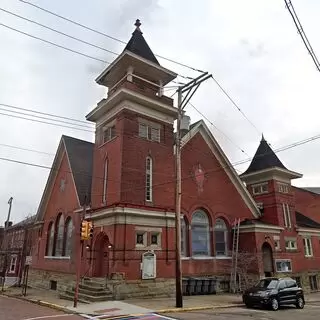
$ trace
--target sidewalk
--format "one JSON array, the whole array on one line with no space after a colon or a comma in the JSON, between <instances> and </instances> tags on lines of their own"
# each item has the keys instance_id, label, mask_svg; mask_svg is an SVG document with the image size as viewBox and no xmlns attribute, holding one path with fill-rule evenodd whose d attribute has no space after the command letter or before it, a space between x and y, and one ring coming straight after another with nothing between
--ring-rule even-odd
<instances>
[{"instance_id":1,"label":"sidewalk","mask_svg":"<svg viewBox=\"0 0 320 320\"><path fill-rule=\"evenodd\" d=\"M186 311L206 309L217 308L225 308L243 305L241 295L222 294L214 295L188 296L183 298L184 305L182 310L175 307L175 298L159 298L149 299L145 298L120 301L110 301L88 304L78 303L77 308L73 308L73 302L65 300L59 299L57 291L43 290L30 288L27 292L27 296L23 297L21 293L21 288L8 288L5 293L7 295L28 300L34 303L64 311L83 314L113 316L148 313L155 312L161 313L168 312ZM320 292L305 295L306 302L313 303L320 302Z\"/></svg>"}]
</instances>

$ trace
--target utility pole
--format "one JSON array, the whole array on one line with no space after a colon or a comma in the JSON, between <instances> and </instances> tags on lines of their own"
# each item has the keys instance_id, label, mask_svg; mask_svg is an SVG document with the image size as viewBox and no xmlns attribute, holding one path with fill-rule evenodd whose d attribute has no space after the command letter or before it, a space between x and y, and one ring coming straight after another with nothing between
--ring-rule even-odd
<instances>
[{"instance_id":1,"label":"utility pole","mask_svg":"<svg viewBox=\"0 0 320 320\"><path fill-rule=\"evenodd\" d=\"M175 232L176 245L175 249L176 253L176 259L175 263L176 269L176 308L183 308L182 280L182 276L181 251L181 131L180 133L181 126L181 122L183 114L183 110L194 94L197 90L201 83L211 77L213 76L207 72L202 74L188 83L178 88L177 92L178 94L178 115L177 122L176 145L176 158L175 156L176 164L176 185L175 204L176 208L175 223ZM183 93L187 92L184 98Z\"/></svg>"}]
</instances>

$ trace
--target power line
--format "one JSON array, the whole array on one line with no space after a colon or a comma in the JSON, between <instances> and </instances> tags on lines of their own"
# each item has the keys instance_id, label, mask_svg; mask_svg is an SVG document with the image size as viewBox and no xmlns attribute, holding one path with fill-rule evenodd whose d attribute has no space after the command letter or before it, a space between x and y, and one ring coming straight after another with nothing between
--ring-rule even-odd
<instances>
[{"instance_id":1,"label":"power line","mask_svg":"<svg viewBox=\"0 0 320 320\"><path fill-rule=\"evenodd\" d=\"M287 8L291 16L304 44L310 55L318 71L320 71L320 63L306 35L298 17L291 1L289 0L284 0Z\"/></svg>"},{"instance_id":2,"label":"power line","mask_svg":"<svg viewBox=\"0 0 320 320\"><path fill-rule=\"evenodd\" d=\"M120 54L105 48L91 43L81 39L65 33L58 30L50 27L46 25L40 23L34 20L32 20L22 16L10 11L0 8L0 10L14 16L29 22L37 25L41 27L52 31L59 34L77 41L96 48L104 51L118 56Z\"/></svg>"},{"instance_id":3,"label":"power line","mask_svg":"<svg viewBox=\"0 0 320 320\"><path fill-rule=\"evenodd\" d=\"M0 105L6 107L30 112L43 115L50 116L52 117L64 119L89 125L91 124L87 121L80 120L73 118L62 116L50 113L46 113L42 112L32 109L24 108L12 105L0 103Z\"/></svg>"},{"instance_id":4,"label":"power line","mask_svg":"<svg viewBox=\"0 0 320 320\"><path fill-rule=\"evenodd\" d=\"M55 119L51 119L47 117L40 116L26 113L19 111L9 110L2 108L0 108L1 111L4 111L13 113L26 116L35 117L33 118L48 120L60 123L71 125L83 128L94 129L91 127L80 124L76 124L62 120Z\"/></svg>"},{"instance_id":5,"label":"power line","mask_svg":"<svg viewBox=\"0 0 320 320\"><path fill-rule=\"evenodd\" d=\"M36 153L52 156L56 155L55 154L42 151L31 149L15 146L7 144L0 143L0 147L1 146L14 149L25 151Z\"/></svg>"},{"instance_id":6,"label":"power line","mask_svg":"<svg viewBox=\"0 0 320 320\"><path fill-rule=\"evenodd\" d=\"M260 136L261 134L261 133L259 129L257 127L246 115L240 108L236 102L234 101L230 95L212 75L212 77L213 81L217 84L220 89L226 96L230 101L232 104L243 116L251 125L258 133Z\"/></svg>"},{"instance_id":7,"label":"power line","mask_svg":"<svg viewBox=\"0 0 320 320\"><path fill-rule=\"evenodd\" d=\"M4 27L11 30L19 33L32 38L43 42L54 46L65 50L82 56L101 62L108 64L112 64L110 62L94 57L89 55L64 46L58 44L30 34L17 29L9 26L5 24L1 23L0 22L0 26Z\"/></svg>"},{"instance_id":8,"label":"power line","mask_svg":"<svg viewBox=\"0 0 320 320\"><path fill-rule=\"evenodd\" d=\"M213 127L225 137L226 137L228 141L241 151L241 152L245 154L249 157L250 157L248 153L246 152L239 146L230 138L221 130L207 117L198 109L190 102L188 103L205 119L210 123L212 127Z\"/></svg>"},{"instance_id":9,"label":"power line","mask_svg":"<svg viewBox=\"0 0 320 320\"><path fill-rule=\"evenodd\" d=\"M90 31L101 35L125 45L126 45L126 42L115 37L109 35L105 33L90 27L73 20L48 10L44 8L27 1L22 0L18 0L23 3L34 7L42 11L52 15L76 25L86 29ZM169 58L159 55L155 55L160 58L176 64L190 69L197 72L203 73L205 72L201 70L187 65Z\"/></svg>"}]
</instances>

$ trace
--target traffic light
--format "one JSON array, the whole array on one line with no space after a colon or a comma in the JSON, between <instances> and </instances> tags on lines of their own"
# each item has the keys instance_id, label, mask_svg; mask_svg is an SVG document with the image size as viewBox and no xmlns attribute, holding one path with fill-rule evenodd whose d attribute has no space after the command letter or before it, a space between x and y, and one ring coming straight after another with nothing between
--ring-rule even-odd
<instances>
[{"instance_id":1,"label":"traffic light","mask_svg":"<svg viewBox=\"0 0 320 320\"><path fill-rule=\"evenodd\" d=\"M85 220L84 219L81 223L81 240L88 240L89 238L89 222Z\"/></svg>"},{"instance_id":2,"label":"traffic light","mask_svg":"<svg viewBox=\"0 0 320 320\"><path fill-rule=\"evenodd\" d=\"M89 238L91 238L92 240L94 233L93 223L92 222L88 222Z\"/></svg>"}]
</instances>

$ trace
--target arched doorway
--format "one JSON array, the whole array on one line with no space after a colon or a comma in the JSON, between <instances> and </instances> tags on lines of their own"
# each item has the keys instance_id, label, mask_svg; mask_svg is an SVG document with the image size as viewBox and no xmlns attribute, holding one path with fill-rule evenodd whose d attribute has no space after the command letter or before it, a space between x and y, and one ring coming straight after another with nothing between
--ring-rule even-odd
<instances>
[{"instance_id":1,"label":"arched doorway","mask_svg":"<svg viewBox=\"0 0 320 320\"><path fill-rule=\"evenodd\" d=\"M107 277L109 274L109 262L110 244L108 236L104 233L100 233L97 237L97 238L94 244L93 255L93 269L92 276L95 277Z\"/></svg>"},{"instance_id":2,"label":"arched doorway","mask_svg":"<svg viewBox=\"0 0 320 320\"><path fill-rule=\"evenodd\" d=\"M262 246L262 252L263 266L263 270L265 277L269 277L273 275L274 270L273 257L272 249L269 243L265 242Z\"/></svg>"}]
</instances>

